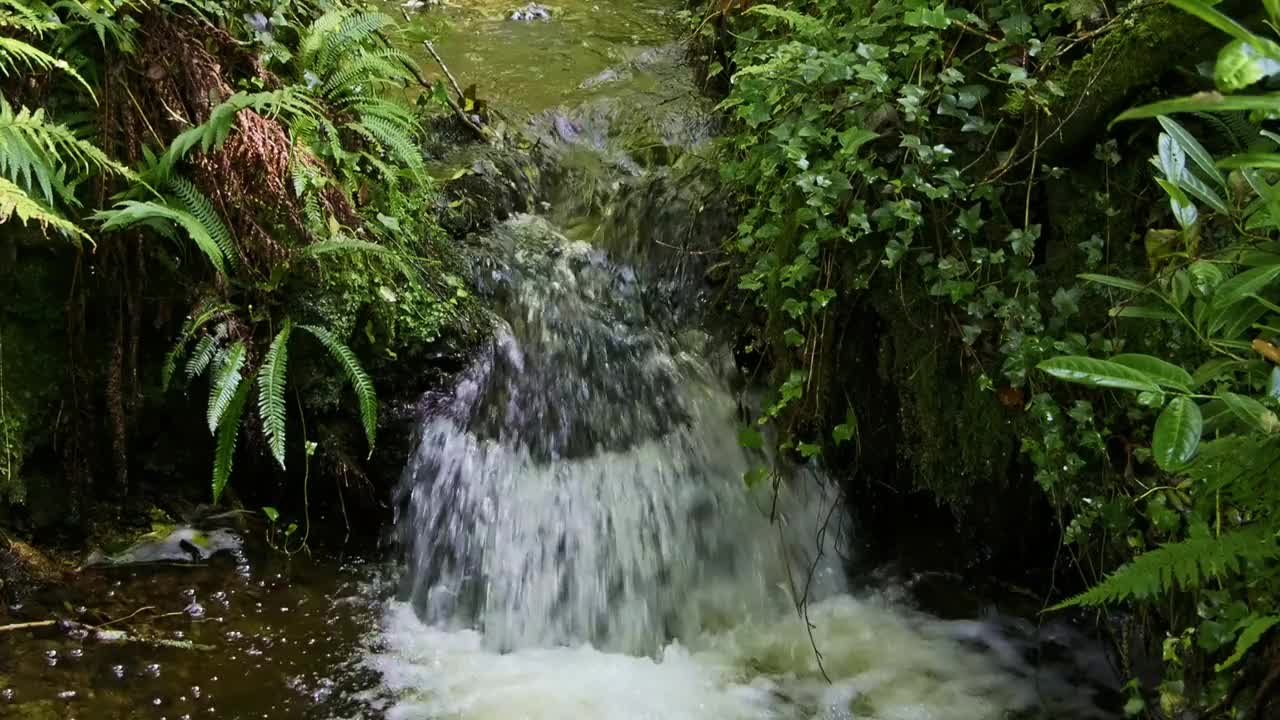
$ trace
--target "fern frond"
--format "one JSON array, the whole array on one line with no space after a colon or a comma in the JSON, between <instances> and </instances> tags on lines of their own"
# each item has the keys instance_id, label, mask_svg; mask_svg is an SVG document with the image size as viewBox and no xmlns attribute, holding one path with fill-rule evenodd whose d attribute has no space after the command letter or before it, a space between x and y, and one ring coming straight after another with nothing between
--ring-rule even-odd
<instances>
[{"instance_id":1,"label":"fern frond","mask_svg":"<svg viewBox=\"0 0 1280 720\"><path fill-rule=\"evenodd\" d=\"M342 64L323 84L320 89L320 96L327 98L338 98L352 94L364 94L379 86L398 84L403 79L407 77L407 72L402 65L372 54L362 54L351 62Z\"/></svg>"},{"instance_id":2,"label":"fern frond","mask_svg":"<svg viewBox=\"0 0 1280 720\"><path fill-rule=\"evenodd\" d=\"M64 60L54 57L23 41L8 37L0 37L0 73L6 76L20 74L24 70L28 73L35 71L42 71L56 69L66 73L84 87L96 104L96 96L88 82Z\"/></svg>"},{"instance_id":3,"label":"fern frond","mask_svg":"<svg viewBox=\"0 0 1280 720\"><path fill-rule=\"evenodd\" d=\"M268 117L284 117L291 120L300 117L316 117L322 112L320 108L304 89L296 86L287 86L278 90L254 93L238 92L212 109L209 118L203 123L183 131L172 142L157 164L155 174L157 180L166 180L172 175L173 169L190 151L198 146L205 153L218 148L224 143L235 125L236 118L242 110L251 109Z\"/></svg>"},{"instance_id":4,"label":"fern frond","mask_svg":"<svg viewBox=\"0 0 1280 720\"><path fill-rule=\"evenodd\" d=\"M231 233L207 197L188 180L179 176L169 178L168 187L189 213L198 220L221 251L229 266L234 267L238 254Z\"/></svg>"},{"instance_id":5,"label":"fern frond","mask_svg":"<svg viewBox=\"0 0 1280 720\"><path fill-rule=\"evenodd\" d=\"M311 244L302 249L300 254L305 257L316 257L328 254L341 254L359 252L365 252L388 255L396 255L396 251L377 243L351 238L340 237Z\"/></svg>"},{"instance_id":6,"label":"fern frond","mask_svg":"<svg viewBox=\"0 0 1280 720\"><path fill-rule=\"evenodd\" d=\"M198 340L189 357L185 367L185 372L188 383L203 374L219 350L218 340L214 336L205 335Z\"/></svg>"},{"instance_id":7,"label":"fern frond","mask_svg":"<svg viewBox=\"0 0 1280 720\"><path fill-rule=\"evenodd\" d=\"M1118 569L1094 587L1052 608L1057 609L1074 606L1096 606L1152 597L1178 588L1191 589L1199 587L1206 579L1223 577L1239 570L1245 563L1273 560L1280 557L1280 544L1276 542L1277 528L1272 522L1261 522L1214 537L1205 527L1194 528L1188 539L1168 544L1142 554Z\"/></svg>"},{"instance_id":8,"label":"fern frond","mask_svg":"<svg viewBox=\"0 0 1280 720\"><path fill-rule=\"evenodd\" d=\"M168 390L177 365L177 361L186 347L204 325L232 309L230 305L217 303L187 317L180 331L179 336L174 345L167 354L162 365L162 390ZM205 336L211 345L213 341L213 337ZM193 358L196 353L193 349Z\"/></svg>"},{"instance_id":9,"label":"fern frond","mask_svg":"<svg viewBox=\"0 0 1280 720\"><path fill-rule=\"evenodd\" d=\"M288 359L287 354L287 345L292 328L290 321L286 320L283 327L274 339L263 361L259 374L258 408L267 440L273 456L283 470L285 466L286 408L284 397Z\"/></svg>"},{"instance_id":10,"label":"fern frond","mask_svg":"<svg viewBox=\"0 0 1280 720\"><path fill-rule=\"evenodd\" d=\"M396 124L380 117L364 116L359 123L351 123L349 127L371 140L390 157L409 170L420 182L425 175L425 164L420 150L411 136Z\"/></svg>"},{"instance_id":11,"label":"fern frond","mask_svg":"<svg viewBox=\"0 0 1280 720\"><path fill-rule=\"evenodd\" d=\"M102 231L108 232L124 229L138 224L153 225L158 221L175 224L185 230L190 238L206 256L220 274L227 275L227 261L220 246L210 232L216 230L208 227L199 219L184 209L172 207L154 202L124 201L117 204L115 209L100 211L91 216L102 223Z\"/></svg>"},{"instance_id":12,"label":"fern frond","mask_svg":"<svg viewBox=\"0 0 1280 720\"><path fill-rule=\"evenodd\" d=\"M228 349L224 358L216 367L210 383L210 391L207 409L207 419L210 432L214 433L219 426L242 381L241 371L245 362L247 349L243 342L237 341Z\"/></svg>"},{"instance_id":13,"label":"fern frond","mask_svg":"<svg viewBox=\"0 0 1280 720\"><path fill-rule=\"evenodd\" d=\"M15 217L24 225L31 221L43 227L57 230L75 239L88 239L87 235L75 224L53 210L42 205L37 201L29 197L23 189L4 177L0 177L0 226Z\"/></svg>"},{"instance_id":14,"label":"fern frond","mask_svg":"<svg viewBox=\"0 0 1280 720\"><path fill-rule=\"evenodd\" d=\"M325 13L316 19L308 28L302 39L297 53L301 66L305 68L311 67L318 53L325 48L328 39L351 13L350 9L340 8Z\"/></svg>"},{"instance_id":15,"label":"fern frond","mask_svg":"<svg viewBox=\"0 0 1280 720\"><path fill-rule=\"evenodd\" d=\"M361 418L371 454L375 443L377 416L377 401L374 387L371 379L363 369L352 351L326 328L309 325L300 325L299 327L311 334L325 347L339 364L351 385L359 403Z\"/></svg>"},{"instance_id":16,"label":"fern frond","mask_svg":"<svg viewBox=\"0 0 1280 720\"><path fill-rule=\"evenodd\" d=\"M216 445L212 481L212 492L214 504L218 502L229 480L233 465L239 430L245 406L253 381L252 375L240 384L228 403L216 432Z\"/></svg>"},{"instance_id":17,"label":"fern frond","mask_svg":"<svg viewBox=\"0 0 1280 720\"><path fill-rule=\"evenodd\" d=\"M46 203L53 204L56 195L69 204L75 204L75 199L64 181L65 168L70 167L83 174L89 174L96 171L116 174L134 181L138 177L126 167L111 159L98 147L78 137L67 126L47 121L43 109L31 110L21 106L16 110L0 95L0 174L30 192L35 184L40 187Z\"/></svg>"},{"instance_id":18,"label":"fern frond","mask_svg":"<svg viewBox=\"0 0 1280 720\"><path fill-rule=\"evenodd\" d=\"M360 12L344 18L337 28L328 34L310 69L321 78L328 77L336 70L341 60L363 42L377 34L383 28L393 23L391 18L384 14Z\"/></svg>"}]
</instances>

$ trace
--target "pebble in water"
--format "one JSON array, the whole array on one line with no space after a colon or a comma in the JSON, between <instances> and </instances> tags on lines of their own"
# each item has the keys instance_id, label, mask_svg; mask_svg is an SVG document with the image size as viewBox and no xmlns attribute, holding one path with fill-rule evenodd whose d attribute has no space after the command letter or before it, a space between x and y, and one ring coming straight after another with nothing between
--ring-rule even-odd
<instances>
[{"instance_id":1,"label":"pebble in water","mask_svg":"<svg viewBox=\"0 0 1280 720\"><path fill-rule=\"evenodd\" d=\"M551 19L551 12L546 6L536 3L531 3L523 7L513 10L508 19L515 21L533 21L535 20L546 21Z\"/></svg>"}]
</instances>

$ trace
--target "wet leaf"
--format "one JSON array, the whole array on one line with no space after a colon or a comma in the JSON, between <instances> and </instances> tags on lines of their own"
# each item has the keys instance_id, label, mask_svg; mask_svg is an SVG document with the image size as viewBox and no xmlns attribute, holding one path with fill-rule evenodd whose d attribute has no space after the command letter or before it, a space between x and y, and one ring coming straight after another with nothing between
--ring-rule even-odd
<instances>
[{"instance_id":1,"label":"wet leaf","mask_svg":"<svg viewBox=\"0 0 1280 720\"><path fill-rule=\"evenodd\" d=\"M1198 448L1203 428L1203 421L1200 410L1194 401L1185 397L1175 397L1164 409L1157 418L1153 436L1153 455L1158 465L1165 470L1174 470L1184 465L1194 457Z\"/></svg>"}]
</instances>

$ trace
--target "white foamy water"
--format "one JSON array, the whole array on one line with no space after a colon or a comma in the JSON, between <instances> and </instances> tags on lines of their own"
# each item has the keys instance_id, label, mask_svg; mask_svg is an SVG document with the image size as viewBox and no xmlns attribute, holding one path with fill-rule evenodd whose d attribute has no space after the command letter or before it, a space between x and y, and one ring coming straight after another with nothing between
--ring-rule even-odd
<instances>
[{"instance_id":1,"label":"white foamy water","mask_svg":"<svg viewBox=\"0 0 1280 720\"><path fill-rule=\"evenodd\" d=\"M450 390L430 402L398 491L397 531L407 562L397 601L390 603L366 664L380 674L390 720L1000 720L1043 709L1054 720L1101 718L1084 683L1067 673L1034 668L1034 628L1010 629L1008 622L942 622L879 595L847 595L839 554L845 532L831 487L814 469L784 468L775 503L770 482L748 492L743 474L770 458L740 446L738 429L748 421L725 350L679 322L646 292L642 274L586 244L570 242L539 218L523 216L498 229L481 285L502 312L505 325L494 344ZM812 633L794 609L797 596L810 596Z\"/></svg>"},{"instance_id":2,"label":"white foamy water","mask_svg":"<svg viewBox=\"0 0 1280 720\"><path fill-rule=\"evenodd\" d=\"M471 630L452 631L424 625L407 603L390 605L381 636L383 648L368 659L396 698L388 713L389 720L907 720L997 720L1043 708L1051 718L1104 718L1109 716L1094 707L1085 688L1073 689L1047 671L1036 672L993 627L978 623L944 622L875 597L859 599L844 595L816 603L809 612L830 684L823 677L803 622L793 613L766 623L753 623L695 639L691 646L672 643L656 658L602 652L588 645L523 649L502 654L488 649L480 634Z\"/></svg>"}]
</instances>

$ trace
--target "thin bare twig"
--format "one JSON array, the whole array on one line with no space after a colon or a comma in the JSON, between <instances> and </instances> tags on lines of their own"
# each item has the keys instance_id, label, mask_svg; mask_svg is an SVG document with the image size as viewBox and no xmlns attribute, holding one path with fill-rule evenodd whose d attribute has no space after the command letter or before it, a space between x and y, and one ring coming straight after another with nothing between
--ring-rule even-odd
<instances>
[{"instance_id":1,"label":"thin bare twig","mask_svg":"<svg viewBox=\"0 0 1280 720\"><path fill-rule=\"evenodd\" d=\"M459 102L465 101L465 94L456 79L451 72L442 58L435 49L432 42L424 39L423 44L428 51L440 66L443 72L449 81L458 97Z\"/></svg>"}]
</instances>

